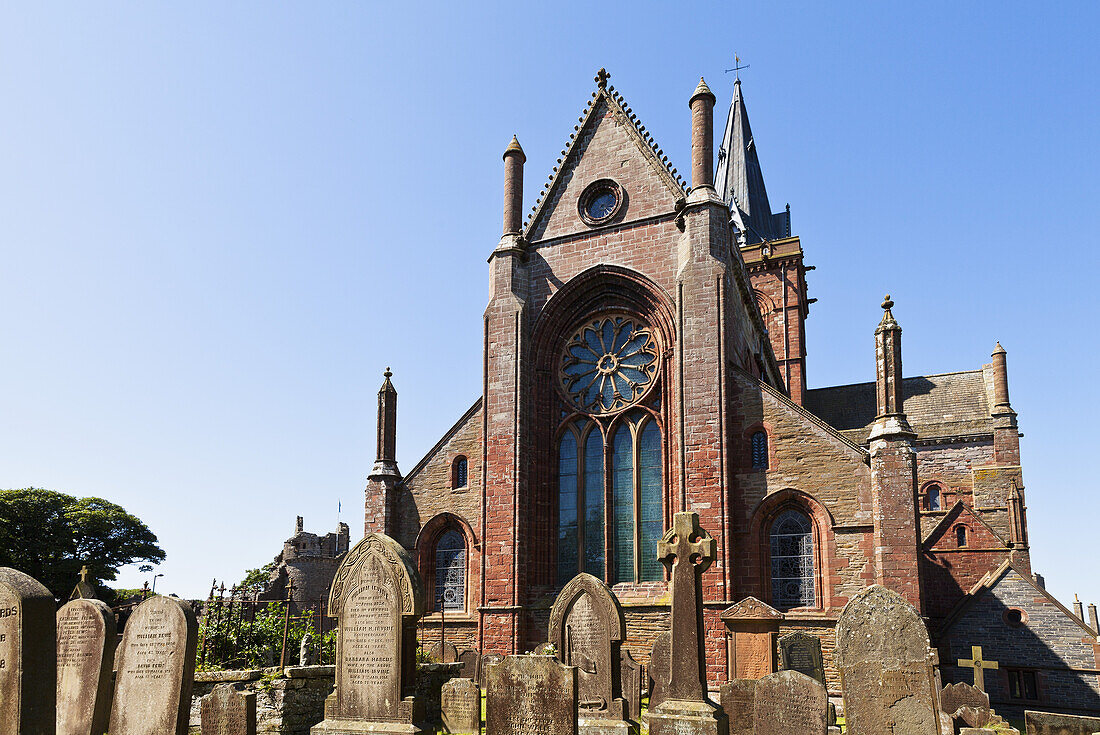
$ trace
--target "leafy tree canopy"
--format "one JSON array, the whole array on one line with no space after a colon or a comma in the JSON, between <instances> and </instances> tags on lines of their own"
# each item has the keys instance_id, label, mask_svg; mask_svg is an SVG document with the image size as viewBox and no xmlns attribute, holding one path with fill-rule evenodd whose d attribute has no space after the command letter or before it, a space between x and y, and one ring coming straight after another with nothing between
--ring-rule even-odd
<instances>
[{"instance_id":1,"label":"leafy tree canopy","mask_svg":"<svg viewBox=\"0 0 1100 735\"><path fill-rule=\"evenodd\" d=\"M87 565L91 583L116 580L119 567L136 562L158 563L166 557L155 536L143 522L120 506L100 498L80 498L43 489L28 488L15 490L0 490L0 566L9 566L32 576L50 589L56 597L66 599L79 579L81 567Z\"/></svg>"}]
</instances>

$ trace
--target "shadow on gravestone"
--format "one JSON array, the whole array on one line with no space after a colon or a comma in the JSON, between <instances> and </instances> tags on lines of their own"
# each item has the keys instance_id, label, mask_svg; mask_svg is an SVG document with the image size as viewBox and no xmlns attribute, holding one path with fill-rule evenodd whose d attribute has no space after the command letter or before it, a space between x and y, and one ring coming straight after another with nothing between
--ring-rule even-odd
<instances>
[{"instance_id":1,"label":"shadow on gravestone","mask_svg":"<svg viewBox=\"0 0 1100 735\"><path fill-rule=\"evenodd\" d=\"M465 649L459 654L458 659L462 666L460 676L471 680L478 681L479 654L475 651L470 649Z\"/></svg>"},{"instance_id":2,"label":"shadow on gravestone","mask_svg":"<svg viewBox=\"0 0 1100 735\"><path fill-rule=\"evenodd\" d=\"M670 631L663 631L656 637L651 651L649 664L647 668L649 697L648 710L645 718L648 722L648 713L652 711L666 699L669 679L670 665L670 647L671 635Z\"/></svg>"},{"instance_id":3,"label":"shadow on gravestone","mask_svg":"<svg viewBox=\"0 0 1100 735\"><path fill-rule=\"evenodd\" d=\"M619 602L605 583L590 574L580 573L567 583L556 598L551 610L549 622L549 638L563 663L577 667L578 688L579 732L619 733L623 735L636 730L636 725L626 719L626 704L622 697L621 682L621 644L625 634L625 619Z\"/></svg>"},{"instance_id":4,"label":"shadow on gravestone","mask_svg":"<svg viewBox=\"0 0 1100 735\"><path fill-rule=\"evenodd\" d=\"M522 655L504 657L501 662L486 667L486 735L578 735L578 684L576 667L564 665L553 657L545 656Z\"/></svg>"},{"instance_id":5,"label":"shadow on gravestone","mask_svg":"<svg viewBox=\"0 0 1100 735\"><path fill-rule=\"evenodd\" d=\"M919 613L900 595L880 585L873 585L852 598L841 613L836 626L835 660L840 675L845 707L846 732L852 735L872 735L894 732L910 735L940 735L940 724L931 651L927 631Z\"/></svg>"},{"instance_id":6,"label":"shadow on gravestone","mask_svg":"<svg viewBox=\"0 0 1100 735\"><path fill-rule=\"evenodd\" d=\"M1025 711L1025 722L1027 735L1090 735L1100 731L1100 717L1079 716L1033 711Z\"/></svg>"},{"instance_id":7,"label":"shadow on gravestone","mask_svg":"<svg viewBox=\"0 0 1100 735\"><path fill-rule=\"evenodd\" d=\"M482 689L487 689L488 681L488 672L490 668L500 663L504 660L504 655L497 653L489 653L480 657L480 660L478 673L479 677L478 681L479 685Z\"/></svg>"},{"instance_id":8,"label":"shadow on gravestone","mask_svg":"<svg viewBox=\"0 0 1100 735\"><path fill-rule=\"evenodd\" d=\"M626 706L625 714L626 718L635 721L639 719L641 703L642 669L641 664L634 660L629 650L622 648L621 652L620 665L621 689Z\"/></svg>"},{"instance_id":9,"label":"shadow on gravestone","mask_svg":"<svg viewBox=\"0 0 1100 735\"><path fill-rule=\"evenodd\" d=\"M201 735L256 735L257 730L256 717L256 692L243 692L231 684L220 684L208 695L202 698L200 705L201 719Z\"/></svg>"},{"instance_id":10,"label":"shadow on gravestone","mask_svg":"<svg viewBox=\"0 0 1100 735\"><path fill-rule=\"evenodd\" d=\"M314 735L356 732L419 734L424 717L423 708L412 693L415 689L416 625L425 608L422 583L409 554L395 541L384 534L370 533L341 559L330 591L329 610L338 617L338 638L335 691L325 701L325 720L310 729Z\"/></svg>"},{"instance_id":11,"label":"shadow on gravestone","mask_svg":"<svg viewBox=\"0 0 1100 735\"><path fill-rule=\"evenodd\" d=\"M57 690L56 735L100 735L107 731L109 724L114 657L117 638L115 618L110 608L103 602L95 599L75 598L57 611Z\"/></svg>"},{"instance_id":12,"label":"shadow on gravestone","mask_svg":"<svg viewBox=\"0 0 1100 735\"><path fill-rule=\"evenodd\" d=\"M47 588L32 577L11 568L0 567L0 733L7 735L54 735L56 722L55 698L56 694L56 601Z\"/></svg>"},{"instance_id":13,"label":"shadow on gravestone","mask_svg":"<svg viewBox=\"0 0 1100 735\"><path fill-rule=\"evenodd\" d=\"M189 604L176 598L156 596L146 600L136 607L126 623L122 641L117 652L117 670L109 730L111 735L187 735L194 673L197 635L197 620Z\"/></svg>"},{"instance_id":14,"label":"shadow on gravestone","mask_svg":"<svg viewBox=\"0 0 1100 735\"><path fill-rule=\"evenodd\" d=\"M481 718L481 696L480 688L472 679L456 678L443 683L441 693L441 711L444 733L455 734L476 735L480 734Z\"/></svg>"}]
</instances>

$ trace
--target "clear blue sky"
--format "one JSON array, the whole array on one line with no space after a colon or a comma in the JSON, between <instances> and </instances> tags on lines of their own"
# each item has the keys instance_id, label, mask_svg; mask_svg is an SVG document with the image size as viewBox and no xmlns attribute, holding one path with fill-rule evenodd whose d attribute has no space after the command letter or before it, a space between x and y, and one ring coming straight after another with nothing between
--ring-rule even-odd
<instances>
[{"instance_id":1,"label":"clear blue sky","mask_svg":"<svg viewBox=\"0 0 1100 735\"><path fill-rule=\"evenodd\" d=\"M787 202L811 265L808 373L812 387L874 379L873 331L884 292L893 294L904 333L904 368L911 375L978 368L999 338L1008 351L1013 404L1019 412L1035 566L1062 600L1100 601L1096 557L1100 486L1092 461L1098 396L1094 309L1098 222L1100 4L946 3L780 4L564 3L347 3L5 4L0 9L0 339L0 487L34 486L108 498L140 516L158 534L168 555L159 589L204 597L212 578L232 580L275 556L300 513L310 531L334 530L339 502L356 538L362 529L362 492L374 455L375 398L384 367L392 364L400 397L398 460L407 471L478 395L481 381L481 314L487 299L486 258L500 235L502 151L515 132L528 154L526 204L529 209L593 88L592 75L602 65L681 172L689 171L689 96L702 74L718 95L721 121L730 99L734 50L750 65L742 81L771 199L777 209ZM135 587L150 576L131 571L119 581Z\"/></svg>"}]
</instances>

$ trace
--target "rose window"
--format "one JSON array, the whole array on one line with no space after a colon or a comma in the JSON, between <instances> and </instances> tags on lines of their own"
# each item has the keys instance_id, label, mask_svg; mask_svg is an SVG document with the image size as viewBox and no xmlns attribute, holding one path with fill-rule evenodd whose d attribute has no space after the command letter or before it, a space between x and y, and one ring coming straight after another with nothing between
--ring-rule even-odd
<instances>
[{"instance_id":1,"label":"rose window","mask_svg":"<svg viewBox=\"0 0 1100 735\"><path fill-rule=\"evenodd\" d=\"M613 412L631 405L641 399L653 385L658 371L659 359L658 343L652 330L628 317L612 316L593 320L581 328L568 342L562 357L561 372L561 385L570 402L579 409L599 414Z\"/></svg>"}]
</instances>

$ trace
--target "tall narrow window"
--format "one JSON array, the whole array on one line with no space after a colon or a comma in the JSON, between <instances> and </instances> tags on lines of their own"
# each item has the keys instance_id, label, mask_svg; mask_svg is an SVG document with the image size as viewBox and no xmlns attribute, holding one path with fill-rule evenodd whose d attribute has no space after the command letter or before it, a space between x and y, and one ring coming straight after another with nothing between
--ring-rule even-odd
<instances>
[{"instance_id":1,"label":"tall narrow window","mask_svg":"<svg viewBox=\"0 0 1100 735\"><path fill-rule=\"evenodd\" d=\"M435 582L436 599L440 608L446 610L465 610L466 558L465 541L461 533L452 529L444 532L439 538L436 545Z\"/></svg>"},{"instance_id":2,"label":"tall narrow window","mask_svg":"<svg viewBox=\"0 0 1100 735\"><path fill-rule=\"evenodd\" d=\"M766 432L762 430L758 430L751 435L751 453L752 467L755 469L767 469L769 464L768 451L768 440Z\"/></svg>"},{"instance_id":3,"label":"tall narrow window","mask_svg":"<svg viewBox=\"0 0 1100 735\"><path fill-rule=\"evenodd\" d=\"M942 494L940 486L934 483L927 486L924 492L922 502L922 509L928 511L936 511L941 510L942 502Z\"/></svg>"},{"instance_id":4,"label":"tall narrow window","mask_svg":"<svg viewBox=\"0 0 1100 735\"><path fill-rule=\"evenodd\" d=\"M770 533L770 546L772 589L772 605L781 610L797 607L811 607L815 605L815 581L813 535L811 522L807 516L794 509L785 511L773 522Z\"/></svg>"},{"instance_id":5,"label":"tall narrow window","mask_svg":"<svg viewBox=\"0 0 1100 735\"><path fill-rule=\"evenodd\" d=\"M578 573L578 492L578 458L576 437L571 429L567 429L562 436L559 447L559 522L558 545L558 581L563 584Z\"/></svg>"},{"instance_id":6,"label":"tall narrow window","mask_svg":"<svg viewBox=\"0 0 1100 735\"><path fill-rule=\"evenodd\" d=\"M468 480L468 462L466 456L459 456L454 460L453 475L453 482L452 487L456 489L466 487Z\"/></svg>"},{"instance_id":7,"label":"tall narrow window","mask_svg":"<svg viewBox=\"0 0 1100 735\"><path fill-rule=\"evenodd\" d=\"M657 546L664 533L664 526L662 510L662 479L661 432L655 421L651 417L645 424L639 440L640 508L640 581L658 581L663 579L664 566L658 559Z\"/></svg>"},{"instance_id":8,"label":"tall narrow window","mask_svg":"<svg viewBox=\"0 0 1100 735\"><path fill-rule=\"evenodd\" d=\"M955 527L955 532L957 544L959 548L968 546L967 535L967 527L960 525Z\"/></svg>"},{"instance_id":9,"label":"tall narrow window","mask_svg":"<svg viewBox=\"0 0 1100 735\"><path fill-rule=\"evenodd\" d=\"M612 460L614 512L614 554L615 572L612 578L613 583L634 581L634 540L635 532L634 515L634 444L632 427L629 422L623 422L614 434Z\"/></svg>"},{"instance_id":10,"label":"tall narrow window","mask_svg":"<svg viewBox=\"0 0 1100 735\"><path fill-rule=\"evenodd\" d=\"M604 575L604 497L603 436L598 426L592 425L587 438L584 462L585 552L584 556L585 564L584 571L602 579Z\"/></svg>"}]
</instances>

